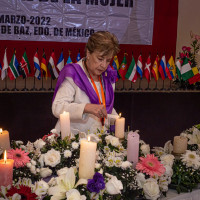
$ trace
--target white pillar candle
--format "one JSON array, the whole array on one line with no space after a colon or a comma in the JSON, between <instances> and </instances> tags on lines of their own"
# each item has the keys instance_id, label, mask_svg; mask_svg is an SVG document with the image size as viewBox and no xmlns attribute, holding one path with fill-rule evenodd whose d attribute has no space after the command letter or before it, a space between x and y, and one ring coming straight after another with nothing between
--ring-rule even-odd
<instances>
[{"instance_id":1,"label":"white pillar candle","mask_svg":"<svg viewBox=\"0 0 200 200\"><path fill-rule=\"evenodd\" d=\"M121 117L121 113L120 116L120 117L116 119L115 124L115 136L120 139L123 139L124 138L125 124L125 118Z\"/></svg>"},{"instance_id":2,"label":"white pillar candle","mask_svg":"<svg viewBox=\"0 0 200 200\"><path fill-rule=\"evenodd\" d=\"M177 154L181 154L185 153L185 152L187 149L187 138L182 136L176 136L174 137L173 148L173 152Z\"/></svg>"},{"instance_id":3,"label":"white pillar candle","mask_svg":"<svg viewBox=\"0 0 200 200\"><path fill-rule=\"evenodd\" d=\"M81 141L80 150L79 168L79 178L88 179L89 179L93 178L95 166L96 154L97 143L89 141L89 137L88 140L83 140Z\"/></svg>"},{"instance_id":4,"label":"white pillar candle","mask_svg":"<svg viewBox=\"0 0 200 200\"><path fill-rule=\"evenodd\" d=\"M65 137L69 137L71 132L70 131L70 116L69 112L65 112L65 110L61 115L60 113L60 119L61 131L61 135L62 141Z\"/></svg>"},{"instance_id":5,"label":"white pillar candle","mask_svg":"<svg viewBox=\"0 0 200 200\"><path fill-rule=\"evenodd\" d=\"M0 127L0 147L3 151L6 150L10 149L10 145L9 132L6 130L3 131Z\"/></svg>"}]
</instances>

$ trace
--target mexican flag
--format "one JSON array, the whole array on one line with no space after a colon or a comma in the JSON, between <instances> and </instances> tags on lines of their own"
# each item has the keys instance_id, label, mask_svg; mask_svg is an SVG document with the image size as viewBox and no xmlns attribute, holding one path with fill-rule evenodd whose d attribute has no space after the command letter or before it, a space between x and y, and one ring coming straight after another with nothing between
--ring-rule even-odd
<instances>
[{"instance_id":1,"label":"mexican flag","mask_svg":"<svg viewBox=\"0 0 200 200\"><path fill-rule=\"evenodd\" d=\"M183 61L181 72L181 74L183 81L187 80L192 77L194 76L194 74L190 65L187 58L185 57Z\"/></svg>"},{"instance_id":2,"label":"mexican flag","mask_svg":"<svg viewBox=\"0 0 200 200\"><path fill-rule=\"evenodd\" d=\"M8 75L10 79L11 80L12 80L16 79L19 75L18 69L19 65L19 64L16 58L15 53L14 53L12 57L11 61L9 65L8 71Z\"/></svg>"},{"instance_id":3,"label":"mexican flag","mask_svg":"<svg viewBox=\"0 0 200 200\"><path fill-rule=\"evenodd\" d=\"M136 64L133 56L131 63L125 76L127 79L133 82L136 82L137 78L137 73L135 72L137 72L136 68Z\"/></svg>"}]
</instances>

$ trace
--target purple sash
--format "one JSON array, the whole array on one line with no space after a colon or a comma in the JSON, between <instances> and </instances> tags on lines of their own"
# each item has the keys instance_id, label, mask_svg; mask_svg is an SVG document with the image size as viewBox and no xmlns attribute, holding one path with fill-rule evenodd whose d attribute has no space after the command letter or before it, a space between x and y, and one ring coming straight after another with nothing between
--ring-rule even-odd
<instances>
[{"instance_id":1,"label":"purple sash","mask_svg":"<svg viewBox=\"0 0 200 200\"><path fill-rule=\"evenodd\" d=\"M97 95L91 84L88 79L85 73L79 64L72 63L74 64L68 64L64 66L59 75L56 86L53 98L53 102L54 100L57 92L60 86L65 79L67 77L71 77L77 86L83 91L84 91L89 98L91 103L94 104L99 104L98 96ZM117 77L117 71L112 69L109 64L107 70L103 73L102 74L103 80L105 93L107 113L111 113L113 108L114 100L114 93L112 85L115 81Z\"/></svg>"}]
</instances>

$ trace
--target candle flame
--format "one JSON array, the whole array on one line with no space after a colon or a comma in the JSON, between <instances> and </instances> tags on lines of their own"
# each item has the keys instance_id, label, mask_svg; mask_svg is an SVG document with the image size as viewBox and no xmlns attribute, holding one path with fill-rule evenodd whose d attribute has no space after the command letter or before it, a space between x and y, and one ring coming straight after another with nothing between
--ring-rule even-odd
<instances>
[{"instance_id":1,"label":"candle flame","mask_svg":"<svg viewBox=\"0 0 200 200\"><path fill-rule=\"evenodd\" d=\"M121 118L121 113L119 113L119 118Z\"/></svg>"},{"instance_id":2,"label":"candle flame","mask_svg":"<svg viewBox=\"0 0 200 200\"><path fill-rule=\"evenodd\" d=\"M1 127L0 129L0 133L2 134L2 130L3 131Z\"/></svg>"},{"instance_id":3,"label":"candle flame","mask_svg":"<svg viewBox=\"0 0 200 200\"><path fill-rule=\"evenodd\" d=\"M4 154L4 162L6 165L7 158L7 154L5 149Z\"/></svg>"},{"instance_id":4,"label":"candle flame","mask_svg":"<svg viewBox=\"0 0 200 200\"><path fill-rule=\"evenodd\" d=\"M88 142L90 142L90 136L88 136Z\"/></svg>"}]
</instances>

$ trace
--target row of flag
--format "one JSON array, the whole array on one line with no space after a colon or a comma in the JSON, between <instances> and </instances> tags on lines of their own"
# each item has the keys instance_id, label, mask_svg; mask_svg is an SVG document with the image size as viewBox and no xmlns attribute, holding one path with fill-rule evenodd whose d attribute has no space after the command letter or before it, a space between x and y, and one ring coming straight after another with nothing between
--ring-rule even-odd
<instances>
[{"instance_id":1,"label":"row of flag","mask_svg":"<svg viewBox=\"0 0 200 200\"><path fill-rule=\"evenodd\" d=\"M149 83L152 77L154 78L157 83L158 80L160 76L163 81L167 78L169 78L169 80L173 80L177 79L185 81L188 80L190 84L197 83L195 82L200 81L200 75L199 71L197 67L191 67L187 57L186 57L182 60L177 60L176 65L173 58L173 56L171 56L167 62L164 54L161 59L160 61L158 54L152 66L151 61L151 56L149 55L146 61L145 66L143 66L142 61L142 55L140 54L136 63L134 58L132 54L132 60L130 65L128 68L126 58L127 54L125 52L124 55L123 60L121 64L120 66L119 63L117 56L114 57L112 64L112 68L118 71L118 79L121 78L123 79L121 80L125 80L125 78L135 83L138 77L141 79L145 77Z\"/></svg>"},{"instance_id":2,"label":"row of flag","mask_svg":"<svg viewBox=\"0 0 200 200\"><path fill-rule=\"evenodd\" d=\"M11 60L9 64L8 64L6 48L5 51L2 66L0 62L0 76L3 81L7 75L11 79L9 80L14 80L15 79L21 75L24 78L28 77L31 72L31 67L25 50L20 62L17 61L15 49ZM60 56L57 63L56 64L55 54L53 50L49 59L48 63L47 63L45 51L43 49L43 53L41 63L40 63L37 50L33 58L34 64L34 75L37 79L41 80L41 71L43 76L47 79L48 75L48 70L53 80L57 78L59 74L59 70L60 72L64 66L64 61L63 52L61 52ZM72 61L70 55L70 53L66 63L67 64L72 63ZM80 52L78 52L76 59L77 62L81 59L80 54Z\"/></svg>"},{"instance_id":3,"label":"row of flag","mask_svg":"<svg viewBox=\"0 0 200 200\"><path fill-rule=\"evenodd\" d=\"M135 83L138 78L143 79L141 78L145 77L149 83L153 77L157 83L160 76L163 81L167 78L170 80L174 80L177 78L184 81L188 80L190 84L200 81L200 75L199 71L197 67L191 67L191 66L186 56L183 60L177 60L176 65L172 55L167 62L164 54L161 59L161 61L158 55L157 55L153 64L153 66L151 62L151 56L149 55L144 66L143 65L143 61L141 53L138 58L136 63L132 54L132 60L129 66L127 64L127 54L125 53L121 64L120 65L117 56L114 57L112 62L111 67L118 72L118 77L116 81L122 78L122 80L127 79ZM16 52L15 50L9 65L7 59L6 48L5 51L2 66L0 63L0 74L2 81L7 75L12 80L16 79L18 76L22 75L23 78L26 78L31 73L31 69L29 61L25 50L20 62L19 64L16 57ZM41 78L41 71L43 76L47 79L48 74L47 70L48 70L53 80L59 76L59 71L61 71L64 66L64 60L63 52L62 50L58 62L56 62L55 55L53 50L49 59L48 64L46 58L44 49L41 62L41 64L38 57L38 53L37 50L33 58L34 64L34 73L36 78L40 80ZM72 63L70 52L66 64ZM79 50L76 59L76 63L81 59Z\"/></svg>"}]
</instances>

